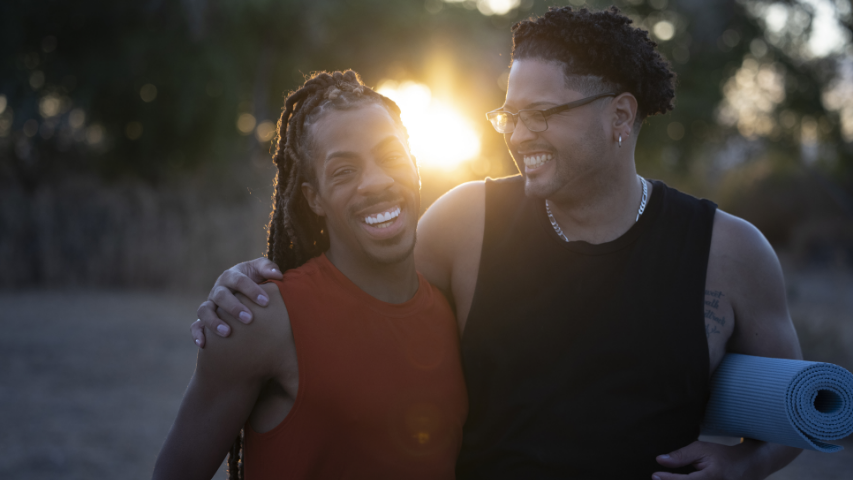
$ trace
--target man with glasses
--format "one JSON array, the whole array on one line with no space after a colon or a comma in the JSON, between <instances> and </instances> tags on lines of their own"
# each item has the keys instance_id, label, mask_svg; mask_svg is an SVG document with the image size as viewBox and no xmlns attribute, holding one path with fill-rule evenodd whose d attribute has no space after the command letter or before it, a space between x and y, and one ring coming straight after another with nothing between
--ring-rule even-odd
<instances>
[{"instance_id":1,"label":"man with glasses","mask_svg":"<svg viewBox=\"0 0 853 480\"><path fill-rule=\"evenodd\" d=\"M460 185L437 201L419 221L416 263L423 275L452 298L462 331L462 358L470 404L457 471L458 478L636 478L677 479L696 469L689 479L763 478L786 465L799 453L796 449L750 440L731 447L697 441L711 375L727 351L773 357L801 358L797 337L787 310L782 274L774 251L754 226L717 209L712 202L692 197L636 174L634 151L643 118L672 110L674 76L645 31L630 26L631 21L614 9L597 12L555 7L540 18L520 22L513 27L513 56L505 104L486 116L506 143L521 172L519 176ZM233 298L232 289L255 299L261 293L252 282L273 275L270 264L260 259L236 266L222 275L198 315L202 323L226 336L229 328L216 316L214 303L235 317L249 310ZM194 327L197 343L203 347L202 328Z\"/></svg>"}]
</instances>

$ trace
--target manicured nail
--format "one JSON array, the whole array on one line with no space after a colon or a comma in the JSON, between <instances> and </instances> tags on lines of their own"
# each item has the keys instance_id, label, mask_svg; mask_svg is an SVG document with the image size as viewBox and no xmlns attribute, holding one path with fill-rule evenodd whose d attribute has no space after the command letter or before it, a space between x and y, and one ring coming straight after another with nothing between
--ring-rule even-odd
<instances>
[{"instance_id":1,"label":"manicured nail","mask_svg":"<svg viewBox=\"0 0 853 480\"><path fill-rule=\"evenodd\" d=\"M195 343L198 347L199 345L200 347L201 343L200 339L195 339Z\"/></svg>"},{"instance_id":2,"label":"manicured nail","mask_svg":"<svg viewBox=\"0 0 853 480\"><path fill-rule=\"evenodd\" d=\"M244 311L240 312L239 317L244 323L248 323L251 319L251 315L247 312Z\"/></svg>"},{"instance_id":3,"label":"manicured nail","mask_svg":"<svg viewBox=\"0 0 853 480\"><path fill-rule=\"evenodd\" d=\"M662 454L664 455L660 455L661 460L662 459L667 460L671 457L667 454Z\"/></svg>"},{"instance_id":4,"label":"manicured nail","mask_svg":"<svg viewBox=\"0 0 853 480\"><path fill-rule=\"evenodd\" d=\"M264 295L259 295L257 298L257 303L262 306L266 306L268 303L268 298Z\"/></svg>"},{"instance_id":5,"label":"manicured nail","mask_svg":"<svg viewBox=\"0 0 853 480\"><path fill-rule=\"evenodd\" d=\"M222 324L218 326L217 327L217 331L218 331L220 335L224 336L227 335L228 331L228 327L226 325L222 325Z\"/></svg>"}]
</instances>

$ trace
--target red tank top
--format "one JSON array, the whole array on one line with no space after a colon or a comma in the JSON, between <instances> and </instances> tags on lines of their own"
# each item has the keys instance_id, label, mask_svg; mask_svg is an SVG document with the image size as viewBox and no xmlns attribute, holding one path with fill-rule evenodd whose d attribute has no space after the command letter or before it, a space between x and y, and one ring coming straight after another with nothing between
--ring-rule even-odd
<instances>
[{"instance_id":1,"label":"red tank top","mask_svg":"<svg viewBox=\"0 0 853 480\"><path fill-rule=\"evenodd\" d=\"M461 368L457 328L453 313L443 295L419 274L419 288L413 298L403 304L389 304L376 299L360 289L321 255L299 268L287 271L278 285L290 318L299 364L299 386L295 403L286 418L270 432L256 433L247 422L245 429L244 472L248 480L292 478L365 479L389 478L424 479L454 478L455 461L460 449L462 429L467 413L467 395Z\"/></svg>"}]
</instances>

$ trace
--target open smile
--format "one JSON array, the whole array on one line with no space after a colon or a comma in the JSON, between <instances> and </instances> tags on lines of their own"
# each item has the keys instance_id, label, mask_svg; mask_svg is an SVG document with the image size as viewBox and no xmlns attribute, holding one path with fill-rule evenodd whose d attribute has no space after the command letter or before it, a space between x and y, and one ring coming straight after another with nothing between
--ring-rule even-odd
<instances>
[{"instance_id":1,"label":"open smile","mask_svg":"<svg viewBox=\"0 0 853 480\"><path fill-rule=\"evenodd\" d=\"M533 152L529 153L521 154L525 166L525 170L529 173L537 170L547 163L553 160L553 155L548 152Z\"/></svg>"},{"instance_id":2,"label":"open smile","mask_svg":"<svg viewBox=\"0 0 853 480\"><path fill-rule=\"evenodd\" d=\"M391 238L397 235L403 231L406 225L406 210L401 204L388 205L380 207L380 210L361 214L361 225L371 237L381 240Z\"/></svg>"}]
</instances>

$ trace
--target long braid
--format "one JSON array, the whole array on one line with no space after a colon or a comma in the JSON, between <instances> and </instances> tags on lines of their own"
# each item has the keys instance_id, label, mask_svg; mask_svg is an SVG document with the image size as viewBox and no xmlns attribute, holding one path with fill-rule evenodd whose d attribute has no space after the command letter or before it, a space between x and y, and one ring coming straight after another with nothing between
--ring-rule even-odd
<instances>
[{"instance_id":1,"label":"long braid","mask_svg":"<svg viewBox=\"0 0 853 480\"><path fill-rule=\"evenodd\" d=\"M272 159L277 168L270 220L268 228L267 257L278 265L282 272L300 266L312 258L318 256L329 248L329 237L324 220L311 210L302 192L302 182L315 182L308 131L311 125L328 110L345 110L371 103L379 104L388 109L398 126L406 132L401 120L399 107L392 101L364 85L356 72L348 70L343 72L320 72L313 75L298 89L287 96L277 127L276 149ZM227 464L229 480L243 480L243 468L242 453L244 436L242 430L230 450Z\"/></svg>"}]
</instances>

